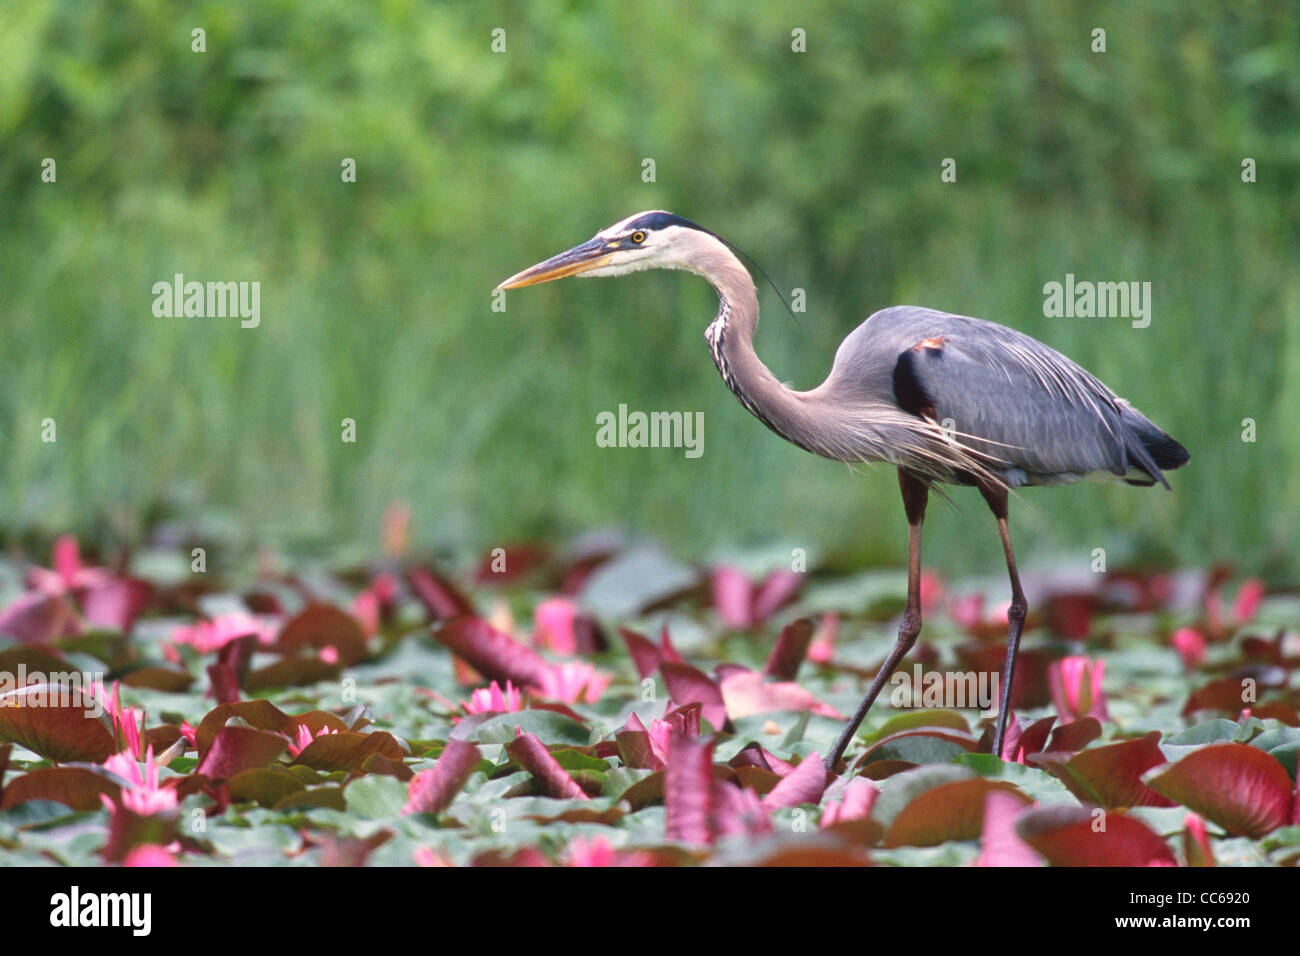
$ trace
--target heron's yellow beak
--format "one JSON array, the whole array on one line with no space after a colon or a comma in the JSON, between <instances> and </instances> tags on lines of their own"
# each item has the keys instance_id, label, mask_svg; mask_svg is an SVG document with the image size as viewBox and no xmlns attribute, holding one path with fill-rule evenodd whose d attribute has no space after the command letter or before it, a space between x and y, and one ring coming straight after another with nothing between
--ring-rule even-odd
<instances>
[{"instance_id":1,"label":"heron's yellow beak","mask_svg":"<svg viewBox=\"0 0 1300 956\"><path fill-rule=\"evenodd\" d=\"M597 237L518 273L500 283L497 289L513 289L550 281L582 273L607 264L612 256L612 252L604 239Z\"/></svg>"}]
</instances>

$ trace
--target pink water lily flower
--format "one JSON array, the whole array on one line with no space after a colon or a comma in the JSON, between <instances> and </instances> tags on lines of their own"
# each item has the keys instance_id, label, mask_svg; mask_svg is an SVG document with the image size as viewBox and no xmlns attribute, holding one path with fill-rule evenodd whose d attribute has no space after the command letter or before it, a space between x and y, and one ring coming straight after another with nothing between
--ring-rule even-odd
<instances>
[{"instance_id":1,"label":"pink water lily flower","mask_svg":"<svg viewBox=\"0 0 1300 956\"><path fill-rule=\"evenodd\" d=\"M325 736L338 733L337 729L324 726L314 733L309 726L300 723L296 728L295 739L288 744L288 749L292 756L296 757L309 745L316 739Z\"/></svg>"},{"instance_id":2,"label":"pink water lily flower","mask_svg":"<svg viewBox=\"0 0 1300 956\"><path fill-rule=\"evenodd\" d=\"M446 855L430 848L421 846L416 848L413 852L413 858L416 865L423 867L451 867L455 865Z\"/></svg>"},{"instance_id":3,"label":"pink water lily flower","mask_svg":"<svg viewBox=\"0 0 1300 956\"><path fill-rule=\"evenodd\" d=\"M137 713L135 708L122 706L120 701L119 684L115 680L111 697L101 683L94 684L94 692L98 700L110 716L116 737L124 742L130 753L138 759L144 758L143 738L145 718L143 711Z\"/></svg>"},{"instance_id":4,"label":"pink water lily flower","mask_svg":"<svg viewBox=\"0 0 1300 956\"><path fill-rule=\"evenodd\" d=\"M164 867L174 867L178 865L172 851L168 848L152 844L145 844L134 848L129 852L123 861L123 866L130 867L147 867L151 868Z\"/></svg>"},{"instance_id":5,"label":"pink water lily flower","mask_svg":"<svg viewBox=\"0 0 1300 956\"><path fill-rule=\"evenodd\" d=\"M1049 685L1054 706L1063 722L1072 721L1088 716L1101 720L1108 720L1105 696L1103 690L1104 660L1099 659L1095 661L1085 656L1071 656L1052 663L1048 669Z\"/></svg>"},{"instance_id":6,"label":"pink water lily flower","mask_svg":"<svg viewBox=\"0 0 1300 956\"><path fill-rule=\"evenodd\" d=\"M373 591L368 589L359 593L353 601L350 611L351 615L360 625L365 636L370 637L377 633L379 629L381 616L379 600Z\"/></svg>"},{"instance_id":7,"label":"pink water lily flower","mask_svg":"<svg viewBox=\"0 0 1300 956\"><path fill-rule=\"evenodd\" d=\"M102 765L122 782L119 805L138 816L146 816L174 811L178 802L176 790L159 786L159 769L155 761L152 746L148 746L146 753L143 771L137 758L129 751L123 751L108 758ZM106 795L101 794L100 799L111 812L116 813L118 805Z\"/></svg>"},{"instance_id":8,"label":"pink water lily flower","mask_svg":"<svg viewBox=\"0 0 1300 956\"><path fill-rule=\"evenodd\" d=\"M977 592L953 600L949 606L949 616L963 630L972 635L1001 631L1008 626L1009 601L999 602L986 610L984 595Z\"/></svg>"},{"instance_id":9,"label":"pink water lily flower","mask_svg":"<svg viewBox=\"0 0 1300 956\"><path fill-rule=\"evenodd\" d=\"M760 625L774 613L792 600L802 584L804 575L790 570L779 569L770 573L758 584L752 583L746 574L738 568L730 565L719 565L713 569L710 578L712 605L725 627L736 629L745 629Z\"/></svg>"},{"instance_id":10,"label":"pink water lily flower","mask_svg":"<svg viewBox=\"0 0 1300 956\"><path fill-rule=\"evenodd\" d=\"M172 646L165 649L166 656L173 660L179 659L174 645L188 645L201 655L215 652L232 640L254 634L262 646L274 643L279 627L278 623L268 618L249 614L240 610L216 616L210 620L201 620L192 625L180 626L173 630L171 637Z\"/></svg>"},{"instance_id":11,"label":"pink water lily flower","mask_svg":"<svg viewBox=\"0 0 1300 956\"><path fill-rule=\"evenodd\" d=\"M490 713L513 713L522 709L522 698L520 690L507 679L504 691L495 680L486 688L480 688L473 691L468 702L461 700L461 706L467 714Z\"/></svg>"},{"instance_id":12,"label":"pink water lily flower","mask_svg":"<svg viewBox=\"0 0 1300 956\"><path fill-rule=\"evenodd\" d=\"M1184 666L1188 670L1194 670L1199 667L1204 660L1207 648L1207 642L1205 636L1197 629L1190 627L1183 627L1174 632L1171 638L1171 643L1180 656Z\"/></svg>"},{"instance_id":13,"label":"pink water lily flower","mask_svg":"<svg viewBox=\"0 0 1300 956\"><path fill-rule=\"evenodd\" d=\"M942 577L936 573L928 571L922 571L919 582L919 595L923 617L932 616L947 599L947 593Z\"/></svg>"},{"instance_id":14,"label":"pink water lily flower","mask_svg":"<svg viewBox=\"0 0 1300 956\"><path fill-rule=\"evenodd\" d=\"M556 597L540 602L534 612L534 624L533 643L536 647L549 649L561 655L574 655L578 648L576 625L578 614L577 606L569 599L562 597Z\"/></svg>"},{"instance_id":15,"label":"pink water lily flower","mask_svg":"<svg viewBox=\"0 0 1300 956\"><path fill-rule=\"evenodd\" d=\"M542 695L557 702L574 703L580 700L590 703L596 703L612 680L612 675L599 671L590 664L583 661L568 661L546 669L541 675L538 689Z\"/></svg>"},{"instance_id":16,"label":"pink water lily flower","mask_svg":"<svg viewBox=\"0 0 1300 956\"><path fill-rule=\"evenodd\" d=\"M571 841L565 854L570 867L625 867L654 866L654 856L644 851L616 851L605 837L601 836L590 839L577 835Z\"/></svg>"},{"instance_id":17,"label":"pink water lily flower","mask_svg":"<svg viewBox=\"0 0 1300 956\"><path fill-rule=\"evenodd\" d=\"M1233 602L1230 620L1225 620L1222 595L1216 586L1205 595L1206 626L1209 632L1217 636L1226 636L1236 629L1250 622L1255 616L1265 593L1265 587L1261 579L1252 577L1243 582Z\"/></svg>"},{"instance_id":18,"label":"pink water lily flower","mask_svg":"<svg viewBox=\"0 0 1300 956\"><path fill-rule=\"evenodd\" d=\"M107 569L82 565L77 537L70 535L62 535L55 541L52 550L53 570L40 567L29 568L28 579L30 585L44 592L54 594L98 586L110 580L114 576Z\"/></svg>"},{"instance_id":19,"label":"pink water lily flower","mask_svg":"<svg viewBox=\"0 0 1300 956\"><path fill-rule=\"evenodd\" d=\"M1210 844L1205 821L1196 813L1188 813L1184 819L1183 847L1187 866L1216 866L1217 862Z\"/></svg>"},{"instance_id":20,"label":"pink water lily flower","mask_svg":"<svg viewBox=\"0 0 1300 956\"><path fill-rule=\"evenodd\" d=\"M819 625L808 648L806 656L809 660L820 664L829 663L833 657L835 644L838 634L840 619L839 613L833 612L828 612L822 615Z\"/></svg>"},{"instance_id":21,"label":"pink water lily flower","mask_svg":"<svg viewBox=\"0 0 1300 956\"><path fill-rule=\"evenodd\" d=\"M351 607L351 614L361 625L364 633L369 637L377 633L386 612L391 610L397 595L397 578L386 572L375 576L370 586L357 595Z\"/></svg>"},{"instance_id":22,"label":"pink water lily flower","mask_svg":"<svg viewBox=\"0 0 1300 956\"><path fill-rule=\"evenodd\" d=\"M1233 608L1234 617L1238 624L1243 624L1253 619L1258 610L1265 592L1265 587L1261 579L1252 577L1243 582L1234 601Z\"/></svg>"},{"instance_id":23,"label":"pink water lily flower","mask_svg":"<svg viewBox=\"0 0 1300 956\"><path fill-rule=\"evenodd\" d=\"M0 611L6 633L30 643L42 643L51 639L78 634L86 627L129 632L137 616L148 603L152 590L147 584L103 567L93 567L82 564L77 538L64 534L53 545L53 570L33 565L26 570L25 581L28 590Z\"/></svg>"}]
</instances>

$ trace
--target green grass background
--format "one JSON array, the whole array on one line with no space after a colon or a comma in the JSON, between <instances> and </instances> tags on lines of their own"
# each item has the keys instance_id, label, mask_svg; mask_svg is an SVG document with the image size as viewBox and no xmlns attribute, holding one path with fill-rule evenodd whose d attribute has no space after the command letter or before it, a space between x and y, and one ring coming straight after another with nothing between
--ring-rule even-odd
<instances>
[{"instance_id":1,"label":"green grass background","mask_svg":"<svg viewBox=\"0 0 1300 956\"><path fill-rule=\"evenodd\" d=\"M1223 557L1271 575L1295 574L1300 523L1300 186L1300 18L1294 3L787 3L268 2L264 4L3 2L0 38L0 524L11 543L72 529L103 543L139 540L160 517L265 544L374 541L388 501L408 500L421 544L477 548L527 536L561 537L610 524L657 536L686 557L775 540L809 548L814 560L898 563L906 544L894 473L822 462L767 433L719 383L702 338L717 302L704 282L675 272L512 292L505 314L491 311L495 283L638 209L668 208L720 232L756 257L784 289L806 288L808 308L796 324L768 290L756 347L778 377L804 388L821 381L840 339L876 308L907 302L991 318L1038 336L1092 370L1190 448L1192 464L1172 477L1175 493L1101 485L1024 492L1012 518L1022 552L1086 569L1092 553L1193 564ZM154 318L150 286L179 272L193 279L261 281L261 328L241 331L236 320ZM1151 281L1154 321L1142 331L1122 319L1045 319L1042 286L1070 272L1080 279ZM705 454L596 447L596 414L618 406L705 412ZM955 572L996 566L996 535L976 495L957 491L961 512L932 508L926 560ZM357 159L358 182L340 182L341 158ZM45 156L57 159L58 183L39 181ZM357 420L357 444L340 442L342 418ZM944 157L957 159L957 183L939 181ZM190 52L192 28L206 29L207 53ZM1258 183L1241 182L1242 158L1258 162ZM807 53L791 52L791 29L807 30ZM1090 51L1094 27L1107 29L1107 52ZM43 418L56 419L58 442L41 442ZM643 158L656 160L657 183L641 181ZM491 52L492 29L506 30L506 53ZM1242 419L1256 420L1257 442L1242 442Z\"/></svg>"}]
</instances>

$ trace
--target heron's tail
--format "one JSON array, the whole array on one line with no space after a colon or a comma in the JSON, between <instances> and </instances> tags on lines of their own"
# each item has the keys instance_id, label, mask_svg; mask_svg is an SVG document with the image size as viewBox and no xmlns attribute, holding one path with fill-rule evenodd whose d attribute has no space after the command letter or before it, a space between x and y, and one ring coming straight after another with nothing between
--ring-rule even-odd
<instances>
[{"instance_id":1,"label":"heron's tail","mask_svg":"<svg viewBox=\"0 0 1300 956\"><path fill-rule=\"evenodd\" d=\"M1130 406L1122 405L1121 421L1127 430L1126 450L1132 466L1150 477L1151 481L1138 480L1129 482L1136 484L1150 484L1156 481L1169 488L1162 471L1180 468L1190 460L1190 455L1185 447Z\"/></svg>"}]
</instances>

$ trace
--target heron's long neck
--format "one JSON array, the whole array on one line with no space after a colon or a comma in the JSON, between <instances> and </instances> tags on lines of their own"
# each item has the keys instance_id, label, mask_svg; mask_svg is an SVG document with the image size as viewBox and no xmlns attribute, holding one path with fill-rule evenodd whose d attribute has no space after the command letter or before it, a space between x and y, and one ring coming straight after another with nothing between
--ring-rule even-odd
<instances>
[{"instance_id":1,"label":"heron's long neck","mask_svg":"<svg viewBox=\"0 0 1300 956\"><path fill-rule=\"evenodd\" d=\"M777 434L810 451L816 451L794 437L804 431L799 427L806 414L801 397L778 380L758 357L752 344L758 317L757 293L749 273L724 245L718 243L702 263L697 263L699 274L708 279L718 292L720 303L717 315L705 333L715 363L724 382L734 393L745 408Z\"/></svg>"}]
</instances>

